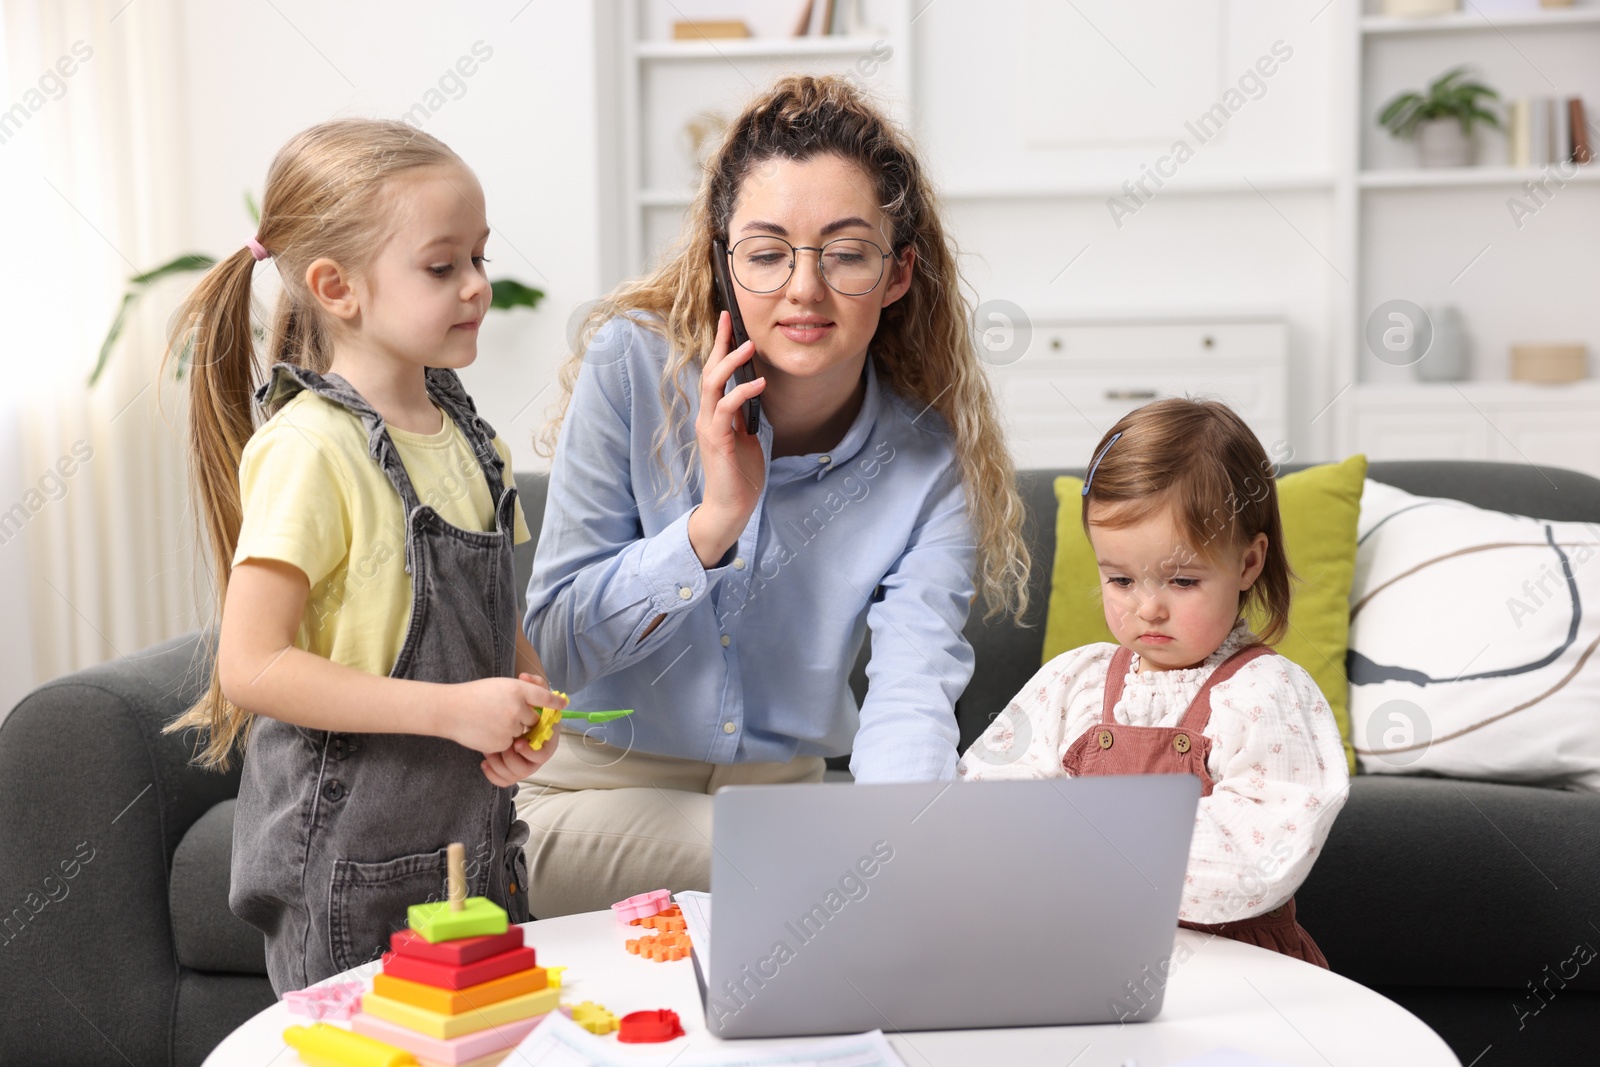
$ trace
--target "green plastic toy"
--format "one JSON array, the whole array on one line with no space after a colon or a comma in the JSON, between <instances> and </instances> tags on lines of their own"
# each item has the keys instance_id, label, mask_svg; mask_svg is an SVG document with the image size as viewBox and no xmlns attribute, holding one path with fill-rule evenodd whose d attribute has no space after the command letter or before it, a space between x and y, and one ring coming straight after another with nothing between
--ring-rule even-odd
<instances>
[{"instance_id":1,"label":"green plastic toy","mask_svg":"<svg viewBox=\"0 0 1600 1067\"><path fill-rule=\"evenodd\" d=\"M624 710L618 710L587 712L578 712L566 711L560 712L563 718L584 720L593 723L601 723L610 721L633 714L633 708Z\"/></svg>"},{"instance_id":2,"label":"green plastic toy","mask_svg":"<svg viewBox=\"0 0 1600 1067\"><path fill-rule=\"evenodd\" d=\"M431 944L470 937L503 934L508 928L508 917L506 911L485 897L466 897L464 845L458 842L449 844L447 851L448 865L447 901L410 905L407 914L409 927Z\"/></svg>"}]
</instances>

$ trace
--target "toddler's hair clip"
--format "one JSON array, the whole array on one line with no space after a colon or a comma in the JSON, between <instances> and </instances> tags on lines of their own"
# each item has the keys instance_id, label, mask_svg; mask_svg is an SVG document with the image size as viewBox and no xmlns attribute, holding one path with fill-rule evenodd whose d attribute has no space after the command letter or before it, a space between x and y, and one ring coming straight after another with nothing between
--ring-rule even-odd
<instances>
[{"instance_id":1,"label":"toddler's hair clip","mask_svg":"<svg viewBox=\"0 0 1600 1067\"><path fill-rule=\"evenodd\" d=\"M1110 438L1093 460L1087 474L1081 495L1085 497L1089 494L1092 480L1097 469L1112 445L1123 435L1120 431Z\"/></svg>"},{"instance_id":2,"label":"toddler's hair clip","mask_svg":"<svg viewBox=\"0 0 1600 1067\"><path fill-rule=\"evenodd\" d=\"M251 252L254 259L258 262L270 257L271 253L262 245L255 235L245 241L245 245Z\"/></svg>"}]
</instances>

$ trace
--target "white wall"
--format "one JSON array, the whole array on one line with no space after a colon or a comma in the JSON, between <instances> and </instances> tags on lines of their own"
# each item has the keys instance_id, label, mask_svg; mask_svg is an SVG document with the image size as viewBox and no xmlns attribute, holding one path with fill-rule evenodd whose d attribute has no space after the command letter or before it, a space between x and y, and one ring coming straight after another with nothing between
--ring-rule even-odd
<instances>
[{"instance_id":1,"label":"white wall","mask_svg":"<svg viewBox=\"0 0 1600 1067\"><path fill-rule=\"evenodd\" d=\"M547 292L537 311L493 312L482 329L479 358L462 376L485 418L509 440L518 469L539 465L529 443L555 397L554 370L564 349L567 319L577 306L600 295L594 5L517 0L469 5L366 1L335 4L277 0L272 4L216 4L190 0L186 24L191 135L192 247L219 253L233 249L252 233L240 196L247 189L259 196L272 155L295 131L332 117L359 116L399 118L440 83L480 40L493 54L455 89L447 82L444 103L420 125L449 144L476 172L485 190L492 235L487 249L490 277L511 276Z\"/></svg>"}]
</instances>

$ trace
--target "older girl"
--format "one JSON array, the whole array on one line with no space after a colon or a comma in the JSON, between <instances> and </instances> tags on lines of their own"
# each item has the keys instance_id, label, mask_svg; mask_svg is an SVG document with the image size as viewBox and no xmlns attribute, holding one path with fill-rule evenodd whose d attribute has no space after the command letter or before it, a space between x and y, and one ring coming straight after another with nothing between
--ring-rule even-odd
<instances>
[{"instance_id":1,"label":"older girl","mask_svg":"<svg viewBox=\"0 0 1600 1067\"><path fill-rule=\"evenodd\" d=\"M466 165L437 139L399 122L345 120L312 127L285 144L269 170L258 233L204 277L183 311L181 339L191 345L189 423L196 502L214 553L221 601L220 635L211 689L173 728L201 727L206 764L225 766L237 745L246 751L235 818L230 907L265 934L269 978L280 995L375 958L406 920L406 908L445 893L447 845L458 840L469 849L469 894L490 898L516 922L528 920L522 825L511 803L516 781L549 757L521 739L551 700L537 656L517 629L511 547L528 536L510 477L509 450L480 417L454 370L472 363L491 292L483 267L488 230L482 189ZM261 389L251 327L252 268L273 258L283 287L268 350L276 361ZM268 416L259 428L251 395Z\"/></svg>"}]
</instances>

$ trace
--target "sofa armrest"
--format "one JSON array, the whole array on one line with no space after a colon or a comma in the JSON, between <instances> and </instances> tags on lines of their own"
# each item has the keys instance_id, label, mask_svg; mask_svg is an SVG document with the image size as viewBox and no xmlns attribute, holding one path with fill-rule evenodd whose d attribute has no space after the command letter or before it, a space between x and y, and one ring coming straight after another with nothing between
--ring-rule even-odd
<instances>
[{"instance_id":1,"label":"sofa armrest","mask_svg":"<svg viewBox=\"0 0 1600 1067\"><path fill-rule=\"evenodd\" d=\"M8 1006L6 1053L23 1062L168 1062L178 969L168 905L168 875L175 850L189 827L214 805L238 794L238 770L224 774L199 770L190 764L192 737L162 734L160 729L203 691L208 666L199 634L191 634L120 660L90 668L46 684L24 698L0 724L0 856L0 997Z\"/></svg>"}]
</instances>

